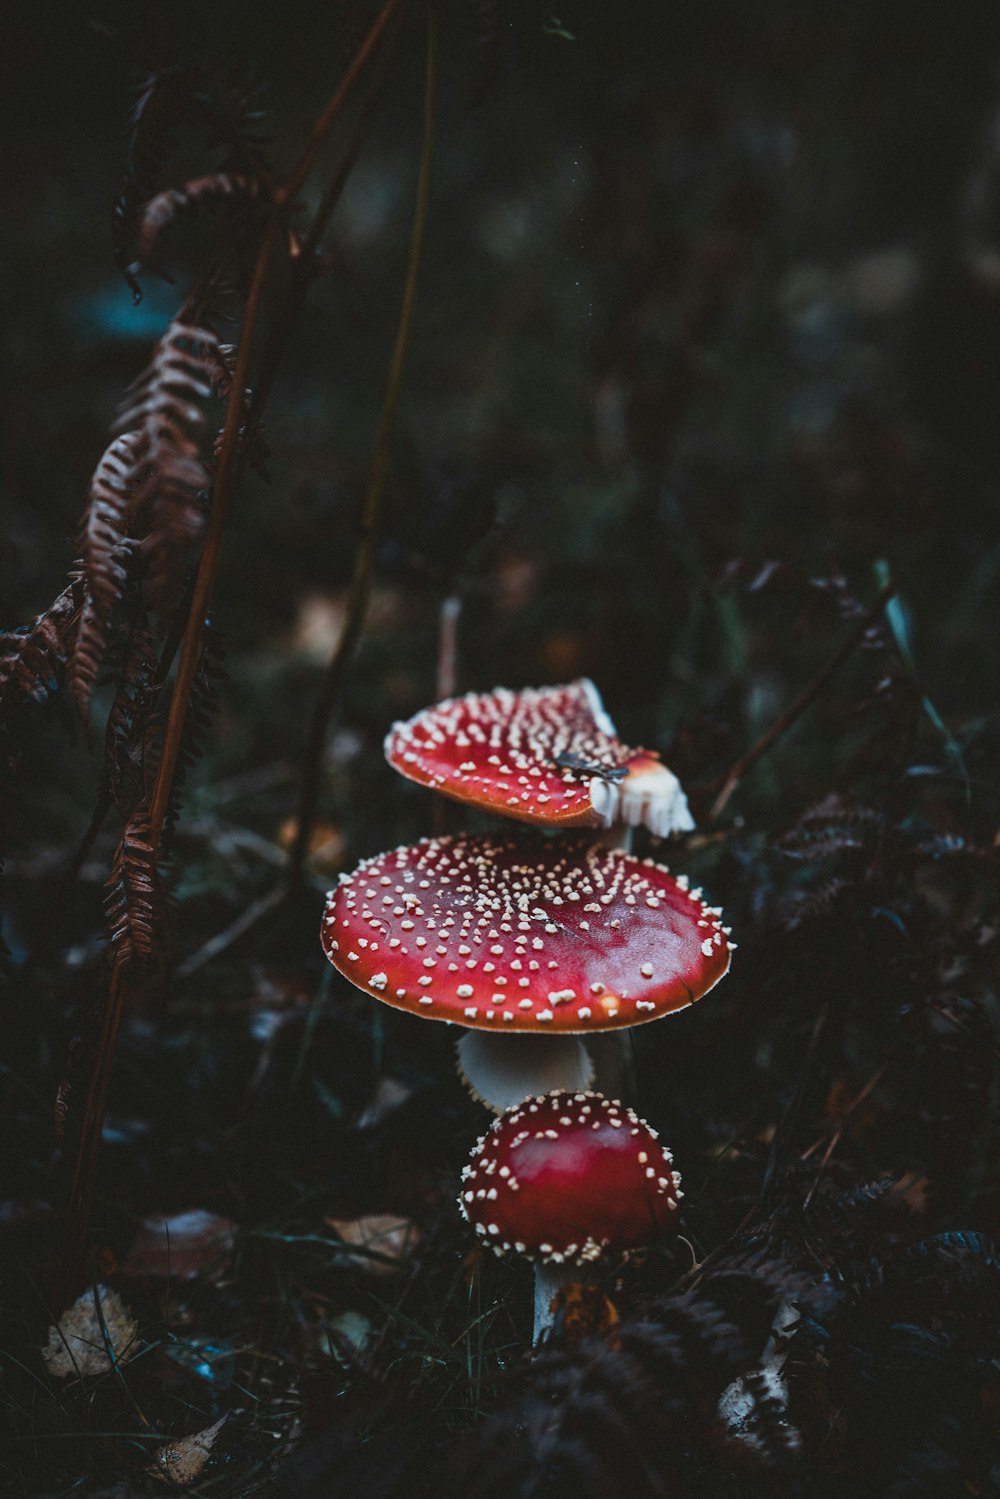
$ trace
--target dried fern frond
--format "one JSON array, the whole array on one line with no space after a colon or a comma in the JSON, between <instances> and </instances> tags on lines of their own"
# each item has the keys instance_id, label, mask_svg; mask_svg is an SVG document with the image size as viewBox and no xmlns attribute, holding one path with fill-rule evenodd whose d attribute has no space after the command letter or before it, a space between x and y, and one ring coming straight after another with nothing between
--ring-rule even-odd
<instances>
[{"instance_id":1,"label":"dried fern frond","mask_svg":"<svg viewBox=\"0 0 1000 1499\"><path fill-rule=\"evenodd\" d=\"M174 606L187 563L188 549L200 534L204 520L205 496L212 480L200 448L206 417L200 403L212 396L212 379L216 361L217 338L211 328L187 324L183 313L168 328L157 345L149 365L129 391L116 426L118 432L135 434L134 477L137 487L133 506L140 522L149 530L148 581L153 606L166 613Z\"/></svg>"},{"instance_id":2,"label":"dried fern frond","mask_svg":"<svg viewBox=\"0 0 1000 1499\"><path fill-rule=\"evenodd\" d=\"M129 286L135 302L141 301L142 289L136 277L134 249L136 226L141 208L160 188L175 138L179 118L192 95L193 72L185 67L150 73L140 87L132 110L124 176L113 211L112 238L115 263Z\"/></svg>"},{"instance_id":3,"label":"dried fern frond","mask_svg":"<svg viewBox=\"0 0 1000 1499\"><path fill-rule=\"evenodd\" d=\"M241 207L258 199L261 194L261 185L257 177L214 173L188 181L181 187L164 190L150 200L142 211L136 235L135 255L139 264L155 269L161 241L166 232L178 223L207 209L212 210L222 206Z\"/></svg>"},{"instance_id":4,"label":"dried fern frond","mask_svg":"<svg viewBox=\"0 0 1000 1499\"><path fill-rule=\"evenodd\" d=\"M108 719L105 737L105 774L109 790L122 817L127 819L133 808L146 797L151 788L159 754L155 705L159 689L155 679L157 670L156 635L144 615L138 615L125 640L117 670L117 688Z\"/></svg>"},{"instance_id":5,"label":"dried fern frond","mask_svg":"<svg viewBox=\"0 0 1000 1499\"><path fill-rule=\"evenodd\" d=\"M72 650L84 597L85 585L81 575L75 574L56 600L30 624L0 634L0 720L9 717L29 701L44 703L61 685Z\"/></svg>"},{"instance_id":6,"label":"dried fern frond","mask_svg":"<svg viewBox=\"0 0 1000 1499\"><path fill-rule=\"evenodd\" d=\"M138 806L126 825L121 842L116 852L107 886L106 909L107 930L115 961L124 966L152 966L162 961L168 949L171 923L169 903L151 840L150 806L147 799Z\"/></svg>"},{"instance_id":7,"label":"dried fern frond","mask_svg":"<svg viewBox=\"0 0 1000 1499\"><path fill-rule=\"evenodd\" d=\"M81 719L86 720L91 694L107 649L112 612L122 596L127 575L126 565L132 548L126 531L129 510L136 488L136 461L139 438L134 432L117 436L102 456L91 482L81 544L86 592L69 669L70 683Z\"/></svg>"}]
</instances>

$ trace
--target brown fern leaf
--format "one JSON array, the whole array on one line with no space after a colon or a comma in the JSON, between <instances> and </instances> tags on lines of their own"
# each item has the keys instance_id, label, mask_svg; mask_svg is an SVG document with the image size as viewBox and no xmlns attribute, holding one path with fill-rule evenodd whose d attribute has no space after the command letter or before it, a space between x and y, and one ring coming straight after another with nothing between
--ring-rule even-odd
<instances>
[{"instance_id":1,"label":"brown fern leaf","mask_svg":"<svg viewBox=\"0 0 1000 1499\"><path fill-rule=\"evenodd\" d=\"M258 475L267 482L271 480L266 465L270 450L265 438L262 424L258 421L254 425L253 431L248 433L246 422L248 418L252 392L246 388L243 397L243 414L245 419L240 431L240 445L247 444L247 460ZM218 344L216 350L216 361L212 378L213 389L221 401L228 401L232 390L236 363L236 345ZM221 429L215 440L214 455L218 459L223 435Z\"/></svg>"},{"instance_id":2,"label":"brown fern leaf","mask_svg":"<svg viewBox=\"0 0 1000 1499\"><path fill-rule=\"evenodd\" d=\"M181 188L168 188L150 200L142 211L136 239L136 258L140 264L156 269L157 252L164 234L177 223L206 209L213 209L223 205L241 206L256 200L261 194L261 183L253 176L216 173L189 180Z\"/></svg>"},{"instance_id":3,"label":"brown fern leaf","mask_svg":"<svg viewBox=\"0 0 1000 1499\"><path fill-rule=\"evenodd\" d=\"M107 622L122 593L123 575L120 562L122 544L126 537L126 523L136 487L140 441L138 433L128 432L114 438L102 457L92 478L82 537L82 557L87 589L101 618Z\"/></svg>"},{"instance_id":4,"label":"brown fern leaf","mask_svg":"<svg viewBox=\"0 0 1000 1499\"><path fill-rule=\"evenodd\" d=\"M136 226L141 208L156 192L160 185L174 142L178 119L191 97L193 77L191 69L172 69L150 74L139 88L132 114L124 177L113 211L112 236L115 263L131 289L134 303L142 299L142 291L136 276L139 267L133 263Z\"/></svg>"},{"instance_id":5,"label":"brown fern leaf","mask_svg":"<svg viewBox=\"0 0 1000 1499\"><path fill-rule=\"evenodd\" d=\"M126 825L121 842L116 852L107 887L106 908L108 934L115 960L125 967L150 967L163 962L169 949L170 917L169 903L150 836L150 805L148 800L139 804Z\"/></svg>"},{"instance_id":6,"label":"brown fern leaf","mask_svg":"<svg viewBox=\"0 0 1000 1499\"><path fill-rule=\"evenodd\" d=\"M145 617L141 616L130 631L117 672L117 689L109 714L105 738L105 777L115 805L126 820L133 808L145 798L151 789L159 756L158 721L155 711L159 688L156 678L157 667L156 636Z\"/></svg>"},{"instance_id":7,"label":"brown fern leaf","mask_svg":"<svg viewBox=\"0 0 1000 1499\"><path fill-rule=\"evenodd\" d=\"M0 633L0 720L8 718L29 701L43 703L56 692L62 683L67 663L71 653L82 606L85 586L81 575L75 574L56 600L28 626Z\"/></svg>"},{"instance_id":8,"label":"brown fern leaf","mask_svg":"<svg viewBox=\"0 0 1000 1499\"><path fill-rule=\"evenodd\" d=\"M186 323L181 313L161 337L149 366L129 391L116 428L121 433L135 433L138 486L133 505L139 522L149 528L148 581L153 606L165 613L174 607L187 563L189 548L200 535L204 518L204 496L212 481L200 448L206 416L199 403L211 396L217 338L211 329Z\"/></svg>"},{"instance_id":9,"label":"brown fern leaf","mask_svg":"<svg viewBox=\"0 0 1000 1499\"><path fill-rule=\"evenodd\" d=\"M105 655L112 610L121 598L126 578L126 565L131 548L126 532L127 515L136 484L136 461L139 441L136 433L126 433L114 439L99 463L92 480L82 536L82 550L86 592L69 671L70 683L81 719L86 721L92 690Z\"/></svg>"}]
</instances>

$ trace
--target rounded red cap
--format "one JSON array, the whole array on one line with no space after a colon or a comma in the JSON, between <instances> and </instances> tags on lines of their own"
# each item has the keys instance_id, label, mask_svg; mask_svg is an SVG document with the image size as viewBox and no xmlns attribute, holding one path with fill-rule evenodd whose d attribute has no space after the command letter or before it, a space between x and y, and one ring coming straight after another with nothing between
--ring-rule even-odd
<instances>
[{"instance_id":1,"label":"rounded red cap","mask_svg":"<svg viewBox=\"0 0 1000 1499\"><path fill-rule=\"evenodd\" d=\"M681 1181L655 1132L629 1108L596 1092L557 1092L529 1099L502 1115L475 1147L464 1171L459 1207L476 1232L498 1253L510 1250L547 1263L587 1264L607 1254L651 1244L673 1227L678 1214Z\"/></svg>"},{"instance_id":2,"label":"rounded red cap","mask_svg":"<svg viewBox=\"0 0 1000 1499\"><path fill-rule=\"evenodd\" d=\"M565 685L513 691L502 688L443 701L404 723L395 723L384 744L388 761L405 776L446 795L489 811L534 824L560 828L608 826L617 819L632 825L643 824L659 836L694 827L681 785L654 753L630 748L619 740L593 683L584 678Z\"/></svg>"},{"instance_id":3,"label":"rounded red cap","mask_svg":"<svg viewBox=\"0 0 1000 1499\"><path fill-rule=\"evenodd\" d=\"M519 1031L584 1033L645 1023L691 1003L713 987L729 968L731 945L718 909L708 906L682 875L674 879L664 866L571 838L557 840L461 836L424 840L365 861L330 894L320 933L330 962L358 986L392 1006L432 1018L511 1034Z\"/></svg>"}]
</instances>

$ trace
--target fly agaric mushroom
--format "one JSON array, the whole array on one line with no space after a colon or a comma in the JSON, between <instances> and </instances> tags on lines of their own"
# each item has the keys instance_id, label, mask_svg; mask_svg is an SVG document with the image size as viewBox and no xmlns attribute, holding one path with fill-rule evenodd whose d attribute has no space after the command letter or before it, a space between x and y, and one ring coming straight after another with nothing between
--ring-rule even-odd
<instances>
[{"instance_id":1,"label":"fly agaric mushroom","mask_svg":"<svg viewBox=\"0 0 1000 1499\"><path fill-rule=\"evenodd\" d=\"M513 1251L535 1263L534 1342L551 1326L551 1302L561 1285L580 1277L580 1269L609 1256L651 1244L673 1227L678 1214L680 1183L669 1152L659 1145L657 1134L629 1108L598 1093L558 1091L526 1100L500 1117L478 1142L464 1171L459 1207L479 1236L498 1254Z\"/></svg>"},{"instance_id":2,"label":"fly agaric mushroom","mask_svg":"<svg viewBox=\"0 0 1000 1499\"><path fill-rule=\"evenodd\" d=\"M353 983L395 1008L500 1036L573 1037L648 1023L695 1001L723 977L729 966L732 943L717 911L663 866L574 838L557 841L463 836L427 839L365 861L330 894L320 933L329 960ZM474 1073L475 1055L471 1050L461 1058L471 1085L491 1108L541 1090L535 1049L509 1048L498 1038L485 1069ZM580 1080L578 1056L569 1057L571 1086Z\"/></svg>"},{"instance_id":3,"label":"fly agaric mushroom","mask_svg":"<svg viewBox=\"0 0 1000 1499\"><path fill-rule=\"evenodd\" d=\"M659 837L694 827L681 784L653 752L628 747L620 741L593 682L584 678L565 685L517 691L502 689L445 700L404 723L395 723L384 744L388 761L405 776L446 795L504 816L552 828L643 826Z\"/></svg>"}]
</instances>

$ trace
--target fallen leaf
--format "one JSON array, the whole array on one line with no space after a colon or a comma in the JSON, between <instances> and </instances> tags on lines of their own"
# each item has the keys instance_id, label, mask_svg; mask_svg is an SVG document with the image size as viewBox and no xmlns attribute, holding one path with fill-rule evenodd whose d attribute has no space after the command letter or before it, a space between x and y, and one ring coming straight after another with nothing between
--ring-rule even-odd
<instances>
[{"instance_id":1,"label":"fallen leaf","mask_svg":"<svg viewBox=\"0 0 1000 1499\"><path fill-rule=\"evenodd\" d=\"M611 1347L617 1347L617 1335L614 1331L619 1322L619 1315L612 1301L596 1287L575 1282L560 1288L550 1307L554 1313L556 1325L560 1326L566 1343L571 1348L575 1348L584 1338L607 1337Z\"/></svg>"},{"instance_id":2,"label":"fallen leaf","mask_svg":"<svg viewBox=\"0 0 1000 1499\"><path fill-rule=\"evenodd\" d=\"M218 1279L226 1272L234 1252L236 1223L203 1209L193 1209L182 1213L145 1219L124 1265L124 1274L131 1278L148 1277L171 1278L183 1281L201 1278Z\"/></svg>"},{"instance_id":3,"label":"fallen leaf","mask_svg":"<svg viewBox=\"0 0 1000 1499\"><path fill-rule=\"evenodd\" d=\"M161 1472L177 1485L189 1485L200 1477L218 1435L228 1416L224 1415L214 1424L195 1434L165 1444L155 1452L157 1468L153 1471Z\"/></svg>"},{"instance_id":4,"label":"fallen leaf","mask_svg":"<svg viewBox=\"0 0 1000 1499\"><path fill-rule=\"evenodd\" d=\"M349 1220L327 1218L325 1222L345 1245L357 1246L361 1253L343 1252L336 1257L341 1264L361 1269L378 1276L390 1275L397 1272L419 1241L419 1231L411 1221L394 1215L376 1214Z\"/></svg>"},{"instance_id":5,"label":"fallen leaf","mask_svg":"<svg viewBox=\"0 0 1000 1499\"><path fill-rule=\"evenodd\" d=\"M351 1353L361 1354L372 1333L372 1325L368 1318L355 1311L349 1310L329 1320L321 1330L319 1336L319 1344L321 1351L346 1368L351 1365Z\"/></svg>"},{"instance_id":6,"label":"fallen leaf","mask_svg":"<svg viewBox=\"0 0 1000 1499\"><path fill-rule=\"evenodd\" d=\"M57 1327L52 1327L42 1357L48 1372L56 1378L65 1378L72 1375L91 1376L106 1373L114 1363L125 1364L138 1349L138 1326L116 1292L100 1285L84 1292L62 1316Z\"/></svg>"}]
</instances>

